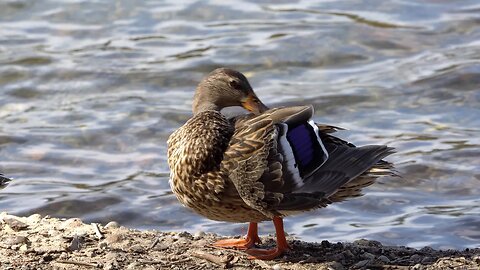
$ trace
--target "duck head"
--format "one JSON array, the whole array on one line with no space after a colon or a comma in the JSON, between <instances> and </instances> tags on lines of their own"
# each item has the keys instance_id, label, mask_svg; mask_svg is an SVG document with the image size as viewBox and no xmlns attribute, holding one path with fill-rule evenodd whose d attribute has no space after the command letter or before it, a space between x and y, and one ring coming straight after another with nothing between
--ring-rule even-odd
<instances>
[{"instance_id":1,"label":"duck head","mask_svg":"<svg viewBox=\"0 0 480 270\"><path fill-rule=\"evenodd\" d=\"M262 103L254 92L247 79L242 73L228 68L218 68L213 71L204 78L197 86L192 107L194 114L208 110L215 110L219 111L225 107L240 106L249 111L255 114L259 114L269 109L268 107Z\"/></svg>"}]
</instances>

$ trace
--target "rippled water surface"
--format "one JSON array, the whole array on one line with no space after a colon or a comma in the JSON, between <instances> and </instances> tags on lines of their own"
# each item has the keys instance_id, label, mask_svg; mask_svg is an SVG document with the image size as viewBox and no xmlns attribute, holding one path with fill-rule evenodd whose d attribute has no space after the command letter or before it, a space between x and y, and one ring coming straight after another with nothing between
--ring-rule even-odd
<instances>
[{"instance_id":1,"label":"rippled water surface","mask_svg":"<svg viewBox=\"0 0 480 270\"><path fill-rule=\"evenodd\" d=\"M316 107L315 120L348 128L339 135L358 144L388 144L397 148L398 153L390 157L404 178L385 178L366 190L366 196L286 219L286 230L300 239L311 241L349 241L360 238L379 240L386 244L462 248L479 246L480 238L480 7L479 1L413 0L378 1L238 1L234 4L222 1L44 1L8 0L0 3L0 170L16 180L0 192L0 211L26 215L36 213L67 217L80 217L87 221L106 222L112 220L141 229L208 231L229 235L244 233L245 225L214 222L196 215L179 205L169 188L166 143L169 134L189 119L192 94L196 84L206 73L219 66L233 67L245 73L259 96L271 106L311 103ZM273 225L264 222L261 233L273 233Z\"/></svg>"}]
</instances>

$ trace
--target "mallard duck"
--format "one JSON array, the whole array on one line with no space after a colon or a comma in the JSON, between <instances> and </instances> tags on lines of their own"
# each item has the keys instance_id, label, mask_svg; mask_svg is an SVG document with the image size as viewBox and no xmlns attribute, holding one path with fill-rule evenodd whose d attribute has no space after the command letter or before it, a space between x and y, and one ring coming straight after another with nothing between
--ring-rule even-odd
<instances>
[{"instance_id":1,"label":"mallard duck","mask_svg":"<svg viewBox=\"0 0 480 270\"><path fill-rule=\"evenodd\" d=\"M249 222L248 232L244 239L226 239L216 242L214 246L244 249L253 259L273 259L290 249L285 237L283 226L283 217L327 206L330 203L361 195L361 189L373 183L378 176L390 174L391 164L381 159L393 153L393 148L381 145L356 146L332 135L339 128L314 123L312 119L314 111L312 106L299 106L270 109L262 103L243 74L231 69L219 68L207 75L196 88L192 107L194 115L168 138L168 163L171 171L170 178L171 188L180 202L197 213L213 220L244 223ZM259 241L257 222L272 220L276 229L277 246L273 249L257 249L253 246ZM241 106L251 113L230 118L223 115L221 109L231 106Z\"/></svg>"}]
</instances>

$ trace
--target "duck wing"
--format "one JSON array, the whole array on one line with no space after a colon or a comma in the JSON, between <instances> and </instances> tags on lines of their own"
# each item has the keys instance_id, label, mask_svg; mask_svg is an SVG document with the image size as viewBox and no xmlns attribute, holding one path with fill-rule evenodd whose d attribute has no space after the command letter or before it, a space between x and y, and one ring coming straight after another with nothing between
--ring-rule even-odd
<instances>
[{"instance_id":1,"label":"duck wing","mask_svg":"<svg viewBox=\"0 0 480 270\"><path fill-rule=\"evenodd\" d=\"M224 156L224 164L229 172L229 176L240 196L246 204L268 216L288 214L325 206L331 202L331 197L337 201L335 194L340 191L342 196L358 196L360 188L373 183L375 178L363 178L362 183L355 183L353 180L383 162L382 159L393 152L393 148L382 145L373 145L357 147L330 134L339 129L333 126L315 124L311 119L313 115L313 108L309 106L292 107L271 109L260 115L244 115L230 120L235 126L235 131ZM345 191L345 187L355 187L355 193Z\"/></svg>"}]
</instances>

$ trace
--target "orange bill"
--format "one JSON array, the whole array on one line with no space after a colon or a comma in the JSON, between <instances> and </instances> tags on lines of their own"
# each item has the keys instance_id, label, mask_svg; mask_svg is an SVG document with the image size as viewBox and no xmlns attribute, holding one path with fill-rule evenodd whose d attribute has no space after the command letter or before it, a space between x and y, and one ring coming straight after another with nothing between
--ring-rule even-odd
<instances>
[{"instance_id":1,"label":"orange bill","mask_svg":"<svg viewBox=\"0 0 480 270\"><path fill-rule=\"evenodd\" d=\"M264 112L269 109L268 108L268 107L261 102L256 95L252 93L253 94L249 94L246 98L244 98L241 102L242 107L251 112L255 114L259 114Z\"/></svg>"}]
</instances>

